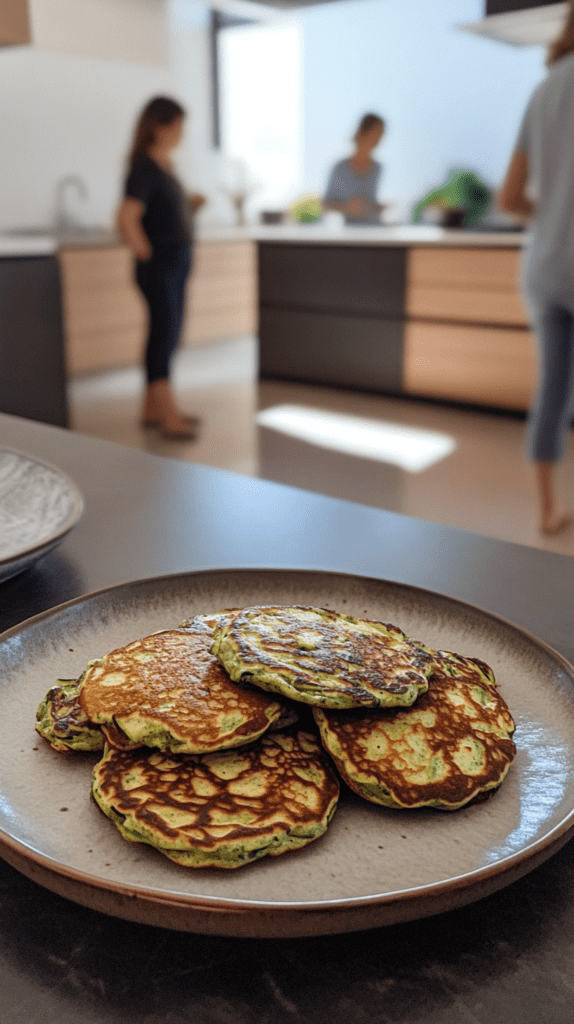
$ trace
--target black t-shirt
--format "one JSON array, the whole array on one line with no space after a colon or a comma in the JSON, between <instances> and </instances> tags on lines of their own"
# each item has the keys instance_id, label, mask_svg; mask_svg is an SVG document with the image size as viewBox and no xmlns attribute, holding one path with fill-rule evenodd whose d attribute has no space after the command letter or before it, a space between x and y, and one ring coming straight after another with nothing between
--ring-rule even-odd
<instances>
[{"instance_id":1,"label":"black t-shirt","mask_svg":"<svg viewBox=\"0 0 574 1024\"><path fill-rule=\"evenodd\" d=\"M182 188L176 178L161 167L147 155L137 157L128 175L125 187L125 196L140 200L147 207L141 223L153 247L180 244L192 241L192 229L191 214Z\"/></svg>"}]
</instances>

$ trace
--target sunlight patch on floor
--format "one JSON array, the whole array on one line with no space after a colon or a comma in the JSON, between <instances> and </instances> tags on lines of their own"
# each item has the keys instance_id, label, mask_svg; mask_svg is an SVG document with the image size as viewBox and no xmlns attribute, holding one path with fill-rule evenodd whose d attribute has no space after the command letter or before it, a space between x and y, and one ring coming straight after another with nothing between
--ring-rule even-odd
<instances>
[{"instance_id":1,"label":"sunlight patch on floor","mask_svg":"<svg viewBox=\"0 0 574 1024\"><path fill-rule=\"evenodd\" d=\"M256 421L259 426L266 427L314 445L350 455L397 466L408 472L417 473L427 469L452 453L456 448L456 440L450 435L424 429L297 405L282 404L265 409L257 414Z\"/></svg>"}]
</instances>

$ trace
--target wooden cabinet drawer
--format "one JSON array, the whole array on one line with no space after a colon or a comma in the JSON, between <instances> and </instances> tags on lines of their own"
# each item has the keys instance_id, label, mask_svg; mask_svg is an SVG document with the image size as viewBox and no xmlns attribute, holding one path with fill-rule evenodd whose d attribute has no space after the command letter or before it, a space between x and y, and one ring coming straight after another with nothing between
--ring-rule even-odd
<instances>
[{"instance_id":1,"label":"wooden cabinet drawer","mask_svg":"<svg viewBox=\"0 0 574 1024\"><path fill-rule=\"evenodd\" d=\"M30 22L27 0L2 0L0 7L0 46L31 43Z\"/></svg>"},{"instance_id":2,"label":"wooden cabinet drawer","mask_svg":"<svg viewBox=\"0 0 574 1024\"><path fill-rule=\"evenodd\" d=\"M133 258L125 246L63 250L60 254L68 372L73 375L140 363L145 340L147 319L146 304L135 282ZM257 321L256 292L256 247L252 242L219 244L197 243L194 266L187 288L187 308L182 331L181 344L190 346L238 335L255 333Z\"/></svg>"},{"instance_id":3,"label":"wooden cabinet drawer","mask_svg":"<svg viewBox=\"0 0 574 1024\"><path fill-rule=\"evenodd\" d=\"M470 288L480 290L488 289L514 291L518 290L520 249L468 248L415 247L410 249L407 264L407 287L414 285L430 285L455 288Z\"/></svg>"},{"instance_id":4,"label":"wooden cabinet drawer","mask_svg":"<svg viewBox=\"0 0 574 1024\"><path fill-rule=\"evenodd\" d=\"M242 309L248 306L255 308L256 294L252 279L246 276L228 277L221 279L205 277L198 274L192 276L188 292L192 315L212 310L216 310L221 307Z\"/></svg>"},{"instance_id":5,"label":"wooden cabinet drawer","mask_svg":"<svg viewBox=\"0 0 574 1024\"><path fill-rule=\"evenodd\" d=\"M139 364L142 359L145 335L145 325L127 325L123 327L110 327L104 331L97 330L66 338L66 362L69 375L75 376L105 369L119 368Z\"/></svg>"},{"instance_id":6,"label":"wooden cabinet drawer","mask_svg":"<svg viewBox=\"0 0 574 1024\"><path fill-rule=\"evenodd\" d=\"M404 371L404 392L418 395L523 410L529 408L534 388L536 367L534 338L530 331L522 330L410 323L405 328Z\"/></svg>"},{"instance_id":7,"label":"wooden cabinet drawer","mask_svg":"<svg viewBox=\"0 0 574 1024\"><path fill-rule=\"evenodd\" d=\"M529 326L529 320L517 289L510 290L488 289L488 290L461 286L431 285L424 283L415 283L408 286L406 308L408 317L415 317L494 324Z\"/></svg>"},{"instance_id":8,"label":"wooden cabinet drawer","mask_svg":"<svg viewBox=\"0 0 574 1024\"><path fill-rule=\"evenodd\" d=\"M214 311L194 313L185 320L181 340L182 346L200 345L206 342L237 336L255 334L257 330L257 317L255 308L247 307L243 309L231 308L225 308L221 306Z\"/></svg>"},{"instance_id":9,"label":"wooden cabinet drawer","mask_svg":"<svg viewBox=\"0 0 574 1024\"><path fill-rule=\"evenodd\" d=\"M104 288L74 290L66 293L65 312L67 329L72 334L88 331L103 331L122 326L144 324L146 316L144 302L135 288L120 283Z\"/></svg>"},{"instance_id":10,"label":"wooden cabinet drawer","mask_svg":"<svg viewBox=\"0 0 574 1024\"><path fill-rule=\"evenodd\" d=\"M80 249L65 249L60 252L60 262L65 286L73 289L77 287L102 287L108 284L117 284L119 281L134 284L134 261L128 249L119 245L115 246Z\"/></svg>"},{"instance_id":11,"label":"wooden cabinet drawer","mask_svg":"<svg viewBox=\"0 0 574 1024\"><path fill-rule=\"evenodd\" d=\"M253 275L256 269L256 245L251 242L215 243L197 242L194 249L194 267L196 272L202 275L218 277L241 273Z\"/></svg>"}]
</instances>

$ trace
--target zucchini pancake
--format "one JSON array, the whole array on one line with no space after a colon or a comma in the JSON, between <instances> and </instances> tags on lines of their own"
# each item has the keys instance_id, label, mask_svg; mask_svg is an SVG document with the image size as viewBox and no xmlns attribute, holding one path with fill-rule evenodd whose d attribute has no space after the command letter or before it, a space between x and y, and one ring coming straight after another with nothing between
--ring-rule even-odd
<instances>
[{"instance_id":1,"label":"zucchini pancake","mask_svg":"<svg viewBox=\"0 0 574 1024\"><path fill-rule=\"evenodd\" d=\"M169 756L164 753L139 750L128 752L108 747L93 773L92 793L96 802L127 841L150 844L176 863L191 868L212 867L231 869L241 867L267 855L276 856L303 847L323 835L336 810L340 782L314 734L293 730L282 733L267 734L247 747L208 754Z\"/></svg>"},{"instance_id":2,"label":"zucchini pancake","mask_svg":"<svg viewBox=\"0 0 574 1024\"><path fill-rule=\"evenodd\" d=\"M498 692L492 671L484 662L438 650L433 655L437 666L428 689L412 708L345 712L316 708L312 712L319 727L323 744L331 755L341 776L354 791L371 802L394 808L434 807L445 810L455 810L495 789L501 784L516 753L513 741L514 723L507 706Z\"/></svg>"},{"instance_id":3,"label":"zucchini pancake","mask_svg":"<svg viewBox=\"0 0 574 1024\"><path fill-rule=\"evenodd\" d=\"M36 713L36 731L56 750L61 753L68 753L75 750L86 751L104 749L104 737L100 728L89 721L80 704L79 695L79 680L66 680L60 679L47 693L45 697L40 703Z\"/></svg>"},{"instance_id":4,"label":"zucchini pancake","mask_svg":"<svg viewBox=\"0 0 574 1024\"><path fill-rule=\"evenodd\" d=\"M93 771L91 792L96 803L127 842L149 844L181 867L232 869L304 847L324 834L337 807L341 777L352 790L371 803L397 809L434 808L452 811L483 799L500 786L515 755L514 723L489 665L478 659L432 649L411 639L396 626L365 620L322 608L272 606L228 609L187 619L178 626L146 636L93 661L78 680L58 680L37 708L36 730L56 751L104 751Z\"/></svg>"},{"instance_id":5,"label":"zucchini pancake","mask_svg":"<svg viewBox=\"0 0 574 1024\"><path fill-rule=\"evenodd\" d=\"M393 625L363 620L325 609L294 606L290 607L252 607L228 616L214 629L212 650L234 681L249 682L264 690L278 693L303 703L330 708L409 706L428 689L428 678L435 667L431 654Z\"/></svg>"},{"instance_id":6,"label":"zucchini pancake","mask_svg":"<svg viewBox=\"0 0 574 1024\"><path fill-rule=\"evenodd\" d=\"M190 624L187 628L162 631L133 642L89 664L80 682L80 701L83 712L92 723L101 725L114 747L142 745L176 753L203 753L241 745L256 739L283 714L283 704L258 691L249 692L235 685L210 650L212 632L202 624Z\"/></svg>"},{"instance_id":7,"label":"zucchini pancake","mask_svg":"<svg viewBox=\"0 0 574 1024\"><path fill-rule=\"evenodd\" d=\"M229 609L206 615L199 615L181 622L179 628L206 631L212 639L214 629L230 622L234 615L242 609ZM282 710L280 716L271 723L269 727L270 731L282 730L296 723L300 716L297 704L285 698L282 702ZM260 692L257 687L253 686L249 682L240 679L235 682L245 691L255 693Z\"/></svg>"}]
</instances>

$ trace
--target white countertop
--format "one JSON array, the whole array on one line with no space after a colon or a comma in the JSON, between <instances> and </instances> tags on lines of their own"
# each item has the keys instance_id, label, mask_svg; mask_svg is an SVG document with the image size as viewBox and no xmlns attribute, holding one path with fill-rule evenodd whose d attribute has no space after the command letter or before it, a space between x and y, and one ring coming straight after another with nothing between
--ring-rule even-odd
<instances>
[{"instance_id":1,"label":"white countertop","mask_svg":"<svg viewBox=\"0 0 574 1024\"><path fill-rule=\"evenodd\" d=\"M53 237L47 236L13 236L0 234L0 258L5 257L24 257L44 255L49 255L55 253L58 247L57 241Z\"/></svg>"},{"instance_id":2,"label":"white countertop","mask_svg":"<svg viewBox=\"0 0 574 1024\"><path fill-rule=\"evenodd\" d=\"M410 225L371 227L341 227L333 228L318 222L313 224L297 225L258 226L250 228L250 237L258 241L281 242L299 244L309 244L357 246L426 246L479 247L523 247L528 239L528 233L523 231L446 229L440 227L421 225Z\"/></svg>"},{"instance_id":3,"label":"white countertop","mask_svg":"<svg viewBox=\"0 0 574 1024\"><path fill-rule=\"evenodd\" d=\"M361 246L440 246L463 247L523 247L529 238L526 231L447 229L425 225L411 225L368 227L335 227L319 222L311 224L249 225L240 228L230 225L198 225L195 241L206 244L231 243L255 241L294 244ZM114 231L102 229L93 229L66 235L55 235L0 234L0 256L27 256L53 253L59 249L108 247L123 244Z\"/></svg>"}]
</instances>

